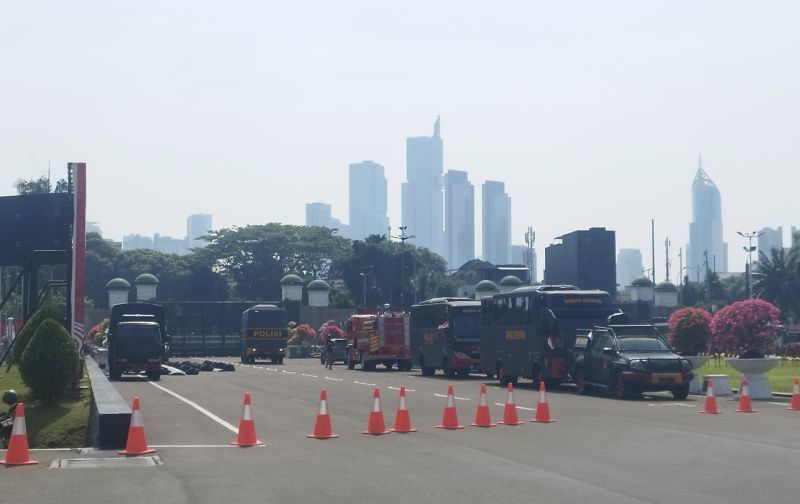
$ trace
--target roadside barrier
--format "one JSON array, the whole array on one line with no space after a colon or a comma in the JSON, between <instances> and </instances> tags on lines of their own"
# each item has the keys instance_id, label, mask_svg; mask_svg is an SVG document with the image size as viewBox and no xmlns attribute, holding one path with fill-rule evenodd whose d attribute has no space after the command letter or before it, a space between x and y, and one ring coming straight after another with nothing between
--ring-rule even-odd
<instances>
[{"instance_id":1,"label":"roadside barrier","mask_svg":"<svg viewBox=\"0 0 800 504\"><path fill-rule=\"evenodd\" d=\"M457 429L462 429L465 427L458 423L457 414L454 399L454 389L452 383L448 387L448 392L445 407L443 411L442 422L437 428L454 430Z\"/></svg>"},{"instance_id":2,"label":"roadside barrier","mask_svg":"<svg viewBox=\"0 0 800 504\"><path fill-rule=\"evenodd\" d=\"M704 409L699 413L708 414L718 414L721 412L718 411L716 399L714 395L713 384L712 379L707 379L707 391L704 404Z\"/></svg>"},{"instance_id":3,"label":"roadside barrier","mask_svg":"<svg viewBox=\"0 0 800 504\"><path fill-rule=\"evenodd\" d=\"M330 419L327 408L327 396L326 389L322 387L320 394L320 403L313 430L311 434L307 435L308 438L325 439L336 438L339 436L332 433Z\"/></svg>"},{"instance_id":4,"label":"roadside barrier","mask_svg":"<svg viewBox=\"0 0 800 504\"><path fill-rule=\"evenodd\" d=\"M20 401L16 407L14 420L7 450L4 458L0 463L9 466L38 464L37 460L30 460L29 453L24 412L24 404Z\"/></svg>"},{"instance_id":5,"label":"roadside barrier","mask_svg":"<svg viewBox=\"0 0 800 504\"><path fill-rule=\"evenodd\" d=\"M382 412L381 407L379 389L375 386L373 394L373 407L370 413L369 417L367 430L363 431L362 434L379 435L389 434L391 431L386 429Z\"/></svg>"},{"instance_id":6,"label":"roadside barrier","mask_svg":"<svg viewBox=\"0 0 800 504\"><path fill-rule=\"evenodd\" d=\"M510 382L507 386L507 397L504 409L503 418L497 422L498 424L509 425L519 425L523 423L518 418L516 405L514 401L513 386Z\"/></svg>"},{"instance_id":7,"label":"roadside barrier","mask_svg":"<svg viewBox=\"0 0 800 504\"><path fill-rule=\"evenodd\" d=\"M404 386L400 386L399 401L394 420L394 426L388 430L399 433L406 433L415 432L418 430L411 427L410 417L406 402L406 391Z\"/></svg>"},{"instance_id":8,"label":"roadside barrier","mask_svg":"<svg viewBox=\"0 0 800 504\"><path fill-rule=\"evenodd\" d=\"M787 410L800 411L800 382L796 376L793 380L793 387L792 394L789 406L786 408Z\"/></svg>"},{"instance_id":9,"label":"roadside barrier","mask_svg":"<svg viewBox=\"0 0 800 504\"><path fill-rule=\"evenodd\" d=\"M235 440L229 444L242 447L246 447L260 445L264 445L264 443L258 440L256 435L253 416L251 409L251 401L249 392L244 392L242 413L238 431Z\"/></svg>"},{"instance_id":10,"label":"roadside barrier","mask_svg":"<svg viewBox=\"0 0 800 504\"><path fill-rule=\"evenodd\" d=\"M132 401L131 410L132 408L131 422L129 428L125 450L118 451L119 454L130 455L141 455L155 452L156 450L148 448L143 426L143 419L140 407L140 401L139 397L135 396Z\"/></svg>"},{"instance_id":11,"label":"roadside barrier","mask_svg":"<svg viewBox=\"0 0 800 504\"><path fill-rule=\"evenodd\" d=\"M757 412L752 407L749 392L749 386L748 381L744 378L742 378L740 383L739 402L736 412L749 413Z\"/></svg>"},{"instance_id":12,"label":"roadside barrier","mask_svg":"<svg viewBox=\"0 0 800 504\"><path fill-rule=\"evenodd\" d=\"M540 381L539 394L539 401L536 408L534 417L530 422L545 423L551 423L555 421L551 419L546 393L544 381Z\"/></svg>"},{"instance_id":13,"label":"roadside barrier","mask_svg":"<svg viewBox=\"0 0 800 504\"><path fill-rule=\"evenodd\" d=\"M474 421L470 424L471 426L486 427L491 427L497 425L491 422L490 412L486 395L486 385L481 383L480 390L480 398L479 403L476 409Z\"/></svg>"}]
</instances>

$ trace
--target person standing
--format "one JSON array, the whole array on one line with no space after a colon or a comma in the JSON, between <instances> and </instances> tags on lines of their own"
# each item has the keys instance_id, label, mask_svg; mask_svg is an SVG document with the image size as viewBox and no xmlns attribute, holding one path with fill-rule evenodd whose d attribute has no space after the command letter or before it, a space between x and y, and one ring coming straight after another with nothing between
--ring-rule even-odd
<instances>
[{"instance_id":1,"label":"person standing","mask_svg":"<svg viewBox=\"0 0 800 504\"><path fill-rule=\"evenodd\" d=\"M333 338L328 337L325 344L325 348L326 360L325 358L326 365L326 369L332 369L333 362L334 358L334 347Z\"/></svg>"}]
</instances>

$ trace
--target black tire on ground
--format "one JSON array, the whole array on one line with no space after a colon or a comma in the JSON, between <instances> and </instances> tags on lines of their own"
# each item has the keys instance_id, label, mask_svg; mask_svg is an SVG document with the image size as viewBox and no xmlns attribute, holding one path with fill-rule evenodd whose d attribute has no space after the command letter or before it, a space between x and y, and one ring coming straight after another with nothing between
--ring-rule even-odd
<instances>
[{"instance_id":1,"label":"black tire on ground","mask_svg":"<svg viewBox=\"0 0 800 504\"><path fill-rule=\"evenodd\" d=\"M486 377L487 379L491 379L494 378L495 374L493 373L486 373Z\"/></svg>"},{"instance_id":2,"label":"black tire on ground","mask_svg":"<svg viewBox=\"0 0 800 504\"><path fill-rule=\"evenodd\" d=\"M110 380L114 381L118 381L121 380L122 373L119 371L112 368L110 369L109 370L109 376Z\"/></svg>"},{"instance_id":3,"label":"black tire on ground","mask_svg":"<svg viewBox=\"0 0 800 504\"><path fill-rule=\"evenodd\" d=\"M559 379L548 378L544 380L546 388L549 389L555 388L559 387L563 380Z\"/></svg>"},{"instance_id":4,"label":"black tire on ground","mask_svg":"<svg viewBox=\"0 0 800 504\"><path fill-rule=\"evenodd\" d=\"M147 376L150 381L160 381L161 375L161 371L156 371L158 372L149 372L148 371Z\"/></svg>"},{"instance_id":5,"label":"black tire on ground","mask_svg":"<svg viewBox=\"0 0 800 504\"><path fill-rule=\"evenodd\" d=\"M582 395L589 395L591 392L591 387L585 383L584 377L584 373L582 368L578 368L575 372L574 380L577 388L578 393Z\"/></svg>"},{"instance_id":6,"label":"black tire on ground","mask_svg":"<svg viewBox=\"0 0 800 504\"><path fill-rule=\"evenodd\" d=\"M633 385L627 382L624 378L623 374L619 373L616 377L616 383L615 392L617 398L625 400L633 398L635 394L634 395Z\"/></svg>"},{"instance_id":7,"label":"black tire on ground","mask_svg":"<svg viewBox=\"0 0 800 504\"><path fill-rule=\"evenodd\" d=\"M455 373L458 377L463 378L468 377L470 374L470 369L468 368L455 368Z\"/></svg>"},{"instance_id":8,"label":"black tire on ground","mask_svg":"<svg viewBox=\"0 0 800 504\"><path fill-rule=\"evenodd\" d=\"M687 399L689 392L689 384L685 384L672 389L671 393L676 400L683 400Z\"/></svg>"},{"instance_id":9,"label":"black tire on ground","mask_svg":"<svg viewBox=\"0 0 800 504\"><path fill-rule=\"evenodd\" d=\"M354 369L356 364L355 360L353 359L348 355L345 360L347 368L350 370Z\"/></svg>"},{"instance_id":10,"label":"black tire on ground","mask_svg":"<svg viewBox=\"0 0 800 504\"><path fill-rule=\"evenodd\" d=\"M394 364L394 362L392 361L386 361L385 363L384 361L384 366L385 366L387 370L391 370L393 368Z\"/></svg>"}]
</instances>

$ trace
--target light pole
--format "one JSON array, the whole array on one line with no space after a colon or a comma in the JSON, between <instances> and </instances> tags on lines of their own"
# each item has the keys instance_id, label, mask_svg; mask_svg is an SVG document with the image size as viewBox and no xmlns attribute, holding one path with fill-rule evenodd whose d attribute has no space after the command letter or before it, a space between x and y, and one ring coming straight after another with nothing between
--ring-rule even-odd
<instances>
[{"instance_id":1,"label":"light pole","mask_svg":"<svg viewBox=\"0 0 800 504\"><path fill-rule=\"evenodd\" d=\"M404 309L405 306L404 301L404 245L405 241L409 239L416 238L416 235L406 235L407 226L401 226L397 228L401 231L399 236L390 236L390 238L394 238L401 241L401 275L400 304L401 304L400 308Z\"/></svg>"},{"instance_id":2,"label":"light pole","mask_svg":"<svg viewBox=\"0 0 800 504\"><path fill-rule=\"evenodd\" d=\"M737 230L737 234L747 239L748 239L748 246L743 248L748 254L747 276L748 298L753 299L751 279L752 269L752 252L756 250L757 247L752 245L753 238L757 238L765 234L754 231L751 233L744 233Z\"/></svg>"},{"instance_id":3,"label":"light pole","mask_svg":"<svg viewBox=\"0 0 800 504\"><path fill-rule=\"evenodd\" d=\"M367 282L367 276L365 271L373 268L373 265L363 267L358 269L362 270L358 273L363 279L362 304L362 308L366 308L366 304Z\"/></svg>"}]
</instances>

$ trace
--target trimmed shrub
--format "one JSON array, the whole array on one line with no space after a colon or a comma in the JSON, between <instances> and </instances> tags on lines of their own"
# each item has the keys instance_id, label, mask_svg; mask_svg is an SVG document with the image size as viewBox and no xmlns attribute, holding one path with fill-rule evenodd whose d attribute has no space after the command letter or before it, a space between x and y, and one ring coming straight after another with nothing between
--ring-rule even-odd
<instances>
[{"instance_id":1,"label":"trimmed shrub","mask_svg":"<svg viewBox=\"0 0 800 504\"><path fill-rule=\"evenodd\" d=\"M668 340L676 349L679 354L688 356L701 354L707 351L711 336L711 327L712 317L708 312L700 308L682 308L672 313L668 320L669 330L667 336Z\"/></svg>"},{"instance_id":2,"label":"trimmed shrub","mask_svg":"<svg viewBox=\"0 0 800 504\"><path fill-rule=\"evenodd\" d=\"M66 329L58 322L52 319L48 319L41 322L33 337L24 351L20 365L20 370L23 381L31 390L35 397L46 400L52 400L61 397L68 387L72 384L78 368L78 354Z\"/></svg>"},{"instance_id":3,"label":"trimmed shrub","mask_svg":"<svg viewBox=\"0 0 800 504\"><path fill-rule=\"evenodd\" d=\"M33 337L39 326L44 320L49 319L60 320L61 317L56 310L49 306L43 306L33 313L17 335L14 343L13 352L13 361L18 364L21 362L22 356L27 346Z\"/></svg>"}]
</instances>

